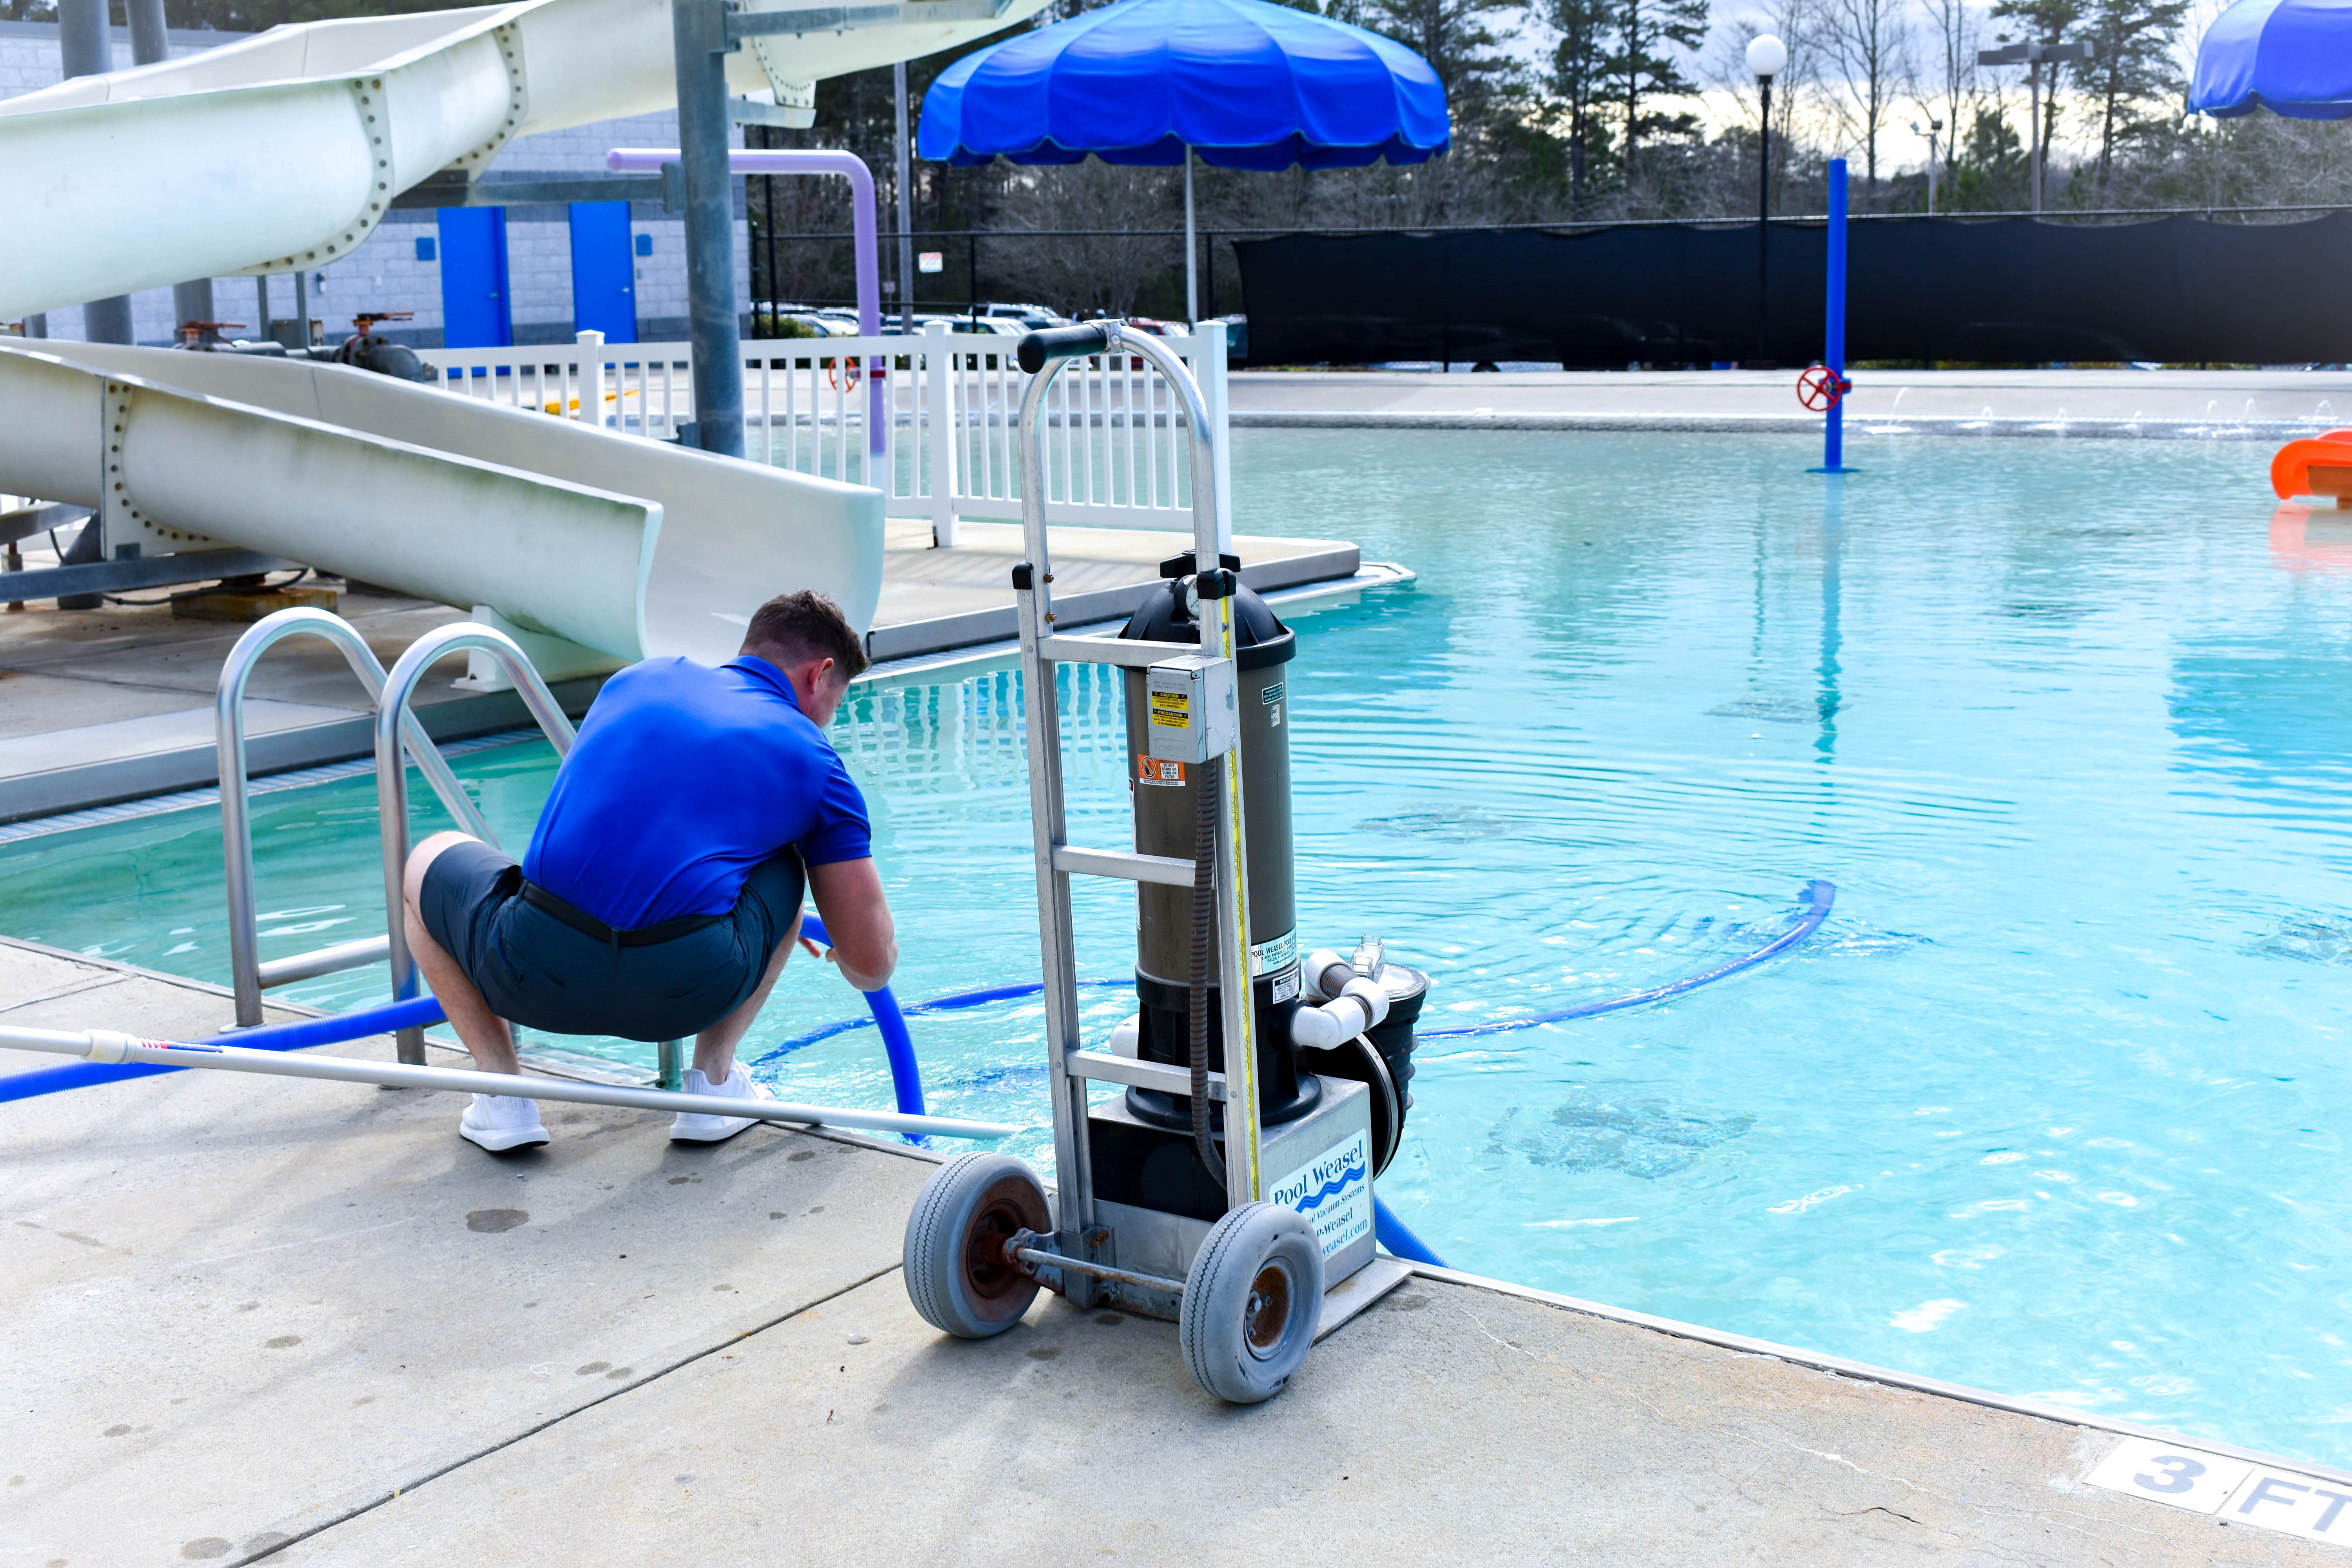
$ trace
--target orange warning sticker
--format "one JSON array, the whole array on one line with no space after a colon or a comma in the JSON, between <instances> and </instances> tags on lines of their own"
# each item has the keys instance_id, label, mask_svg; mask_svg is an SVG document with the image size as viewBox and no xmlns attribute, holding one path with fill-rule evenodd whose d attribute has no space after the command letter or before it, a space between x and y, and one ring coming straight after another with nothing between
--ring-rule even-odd
<instances>
[{"instance_id":1,"label":"orange warning sticker","mask_svg":"<svg viewBox=\"0 0 2352 1568\"><path fill-rule=\"evenodd\" d=\"M1181 788L1186 782L1185 763L1180 761L1157 759L1145 755L1139 755L1137 779L1141 784Z\"/></svg>"}]
</instances>

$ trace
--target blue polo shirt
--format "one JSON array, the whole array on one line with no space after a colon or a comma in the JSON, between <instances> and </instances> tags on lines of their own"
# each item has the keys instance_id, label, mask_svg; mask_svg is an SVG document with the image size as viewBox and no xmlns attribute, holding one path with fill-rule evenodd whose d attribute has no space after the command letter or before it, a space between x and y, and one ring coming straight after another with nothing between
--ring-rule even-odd
<instances>
[{"instance_id":1,"label":"blue polo shirt","mask_svg":"<svg viewBox=\"0 0 2352 1568\"><path fill-rule=\"evenodd\" d=\"M613 675L596 698L557 777L522 864L528 879L620 931L640 929L672 918L731 911L752 868L787 846L797 846L808 867L867 858L872 852L866 805L837 753L800 708L786 676L763 658L747 655L716 669L681 658L648 659Z\"/></svg>"}]
</instances>

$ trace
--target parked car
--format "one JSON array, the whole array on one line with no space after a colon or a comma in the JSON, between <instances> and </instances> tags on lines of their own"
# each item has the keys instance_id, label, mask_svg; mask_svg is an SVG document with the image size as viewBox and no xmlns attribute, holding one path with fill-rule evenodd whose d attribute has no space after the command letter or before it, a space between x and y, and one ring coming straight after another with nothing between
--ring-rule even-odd
<instances>
[{"instance_id":1,"label":"parked car","mask_svg":"<svg viewBox=\"0 0 2352 1568\"><path fill-rule=\"evenodd\" d=\"M1028 303L1013 303L991 301L979 306L977 314L994 319L1009 319L1022 323L1025 331L1069 324L1068 320L1047 307Z\"/></svg>"}]
</instances>

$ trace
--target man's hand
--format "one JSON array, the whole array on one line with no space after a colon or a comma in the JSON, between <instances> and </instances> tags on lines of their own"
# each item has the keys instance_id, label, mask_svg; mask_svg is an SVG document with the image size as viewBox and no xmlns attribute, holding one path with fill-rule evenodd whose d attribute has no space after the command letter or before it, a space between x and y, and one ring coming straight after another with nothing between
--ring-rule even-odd
<instances>
[{"instance_id":1,"label":"man's hand","mask_svg":"<svg viewBox=\"0 0 2352 1568\"><path fill-rule=\"evenodd\" d=\"M814 902L834 946L820 955L835 965L853 986L863 992L876 991L887 984L898 959L894 925L875 861L869 858L812 867L808 874Z\"/></svg>"}]
</instances>

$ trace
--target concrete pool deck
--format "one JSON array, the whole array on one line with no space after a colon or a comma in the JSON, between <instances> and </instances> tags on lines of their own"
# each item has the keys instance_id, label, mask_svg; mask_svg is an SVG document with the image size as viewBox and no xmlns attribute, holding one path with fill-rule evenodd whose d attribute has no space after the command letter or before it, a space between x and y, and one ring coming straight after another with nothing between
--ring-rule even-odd
<instances>
[{"instance_id":1,"label":"concrete pool deck","mask_svg":"<svg viewBox=\"0 0 2352 1568\"><path fill-rule=\"evenodd\" d=\"M1230 418L1236 427L1328 427L1816 432L1822 418L1801 408L1793 393L1799 366L1775 370L1706 372L1234 372L1229 384ZM1926 434L2273 439L2352 423L2352 372L2287 369L2237 371L2089 369L1987 371L1856 370L1846 410L1849 432Z\"/></svg>"},{"instance_id":2,"label":"concrete pool deck","mask_svg":"<svg viewBox=\"0 0 2352 1568\"><path fill-rule=\"evenodd\" d=\"M758 1128L719 1148L670 1146L663 1116L549 1104L547 1151L492 1159L454 1137L454 1097L191 1071L0 1106L9 1176L0 1290L17 1348L0 1374L12 1415L0 1471L0 1563L34 1564L726 1562L959 1563L1104 1562L1677 1564L1730 1557L1766 1563L2320 1564L2347 1561L2337 1549L2084 1486L2116 1432L1815 1357L1447 1274L1417 1276L1318 1347L1285 1395L1246 1410L1212 1402L1182 1370L1171 1325L1040 1300L1019 1328L982 1344L945 1341L915 1318L897 1275L901 1227L929 1161L860 1139ZM19 1026L202 1036L229 1018L219 989L0 941L0 1018ZM60 1059L0 1051L0 1075ZM388 1057L382 1038L334 1051Z\"/></svg>"},{"instance_id":3,"label":"concrete pool deck","mask_svg":"<svg viewBox=\"0 0 2352 1568\"><path fill-rule=\"evenodd\" d=\"M138 604L68 612L42 602L0 616L0 825L216 783L212 700L222 662L245 626L175 619L161 591ZM877 662L950 659L956 650L1013 637L1010 566L1020 558L1020 530L1014 525L965 522L956 549L932 550L928 522L891 523L882 597L868 640ZM281 643L257 666L247 690L249 746L254 776L370 754L373 710L340 654L316 638ZM1190 537L1164 531L1055 528L1052 534L1065 625L1126 616L1158 580L1158 562L1190 546ZM1246 580L1264 592L1350 581L1362 564L1352 543L1247 534L1237 538ZM465 656L446 659L419 688L415 706L428 731L441 742L512 730L530 722L516 695L456 690ZM372 591L345 592L341 607L387 668L417 636L466 616L460 610ZM583 713L602 681L585 678L555 687L568 711Z\"/></svg>"}]
</instances>

